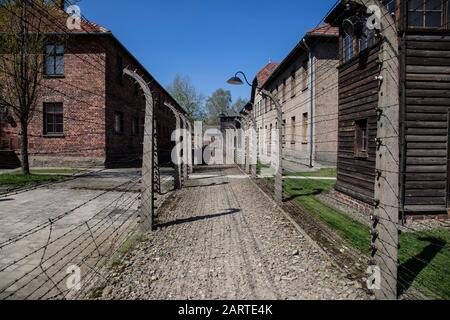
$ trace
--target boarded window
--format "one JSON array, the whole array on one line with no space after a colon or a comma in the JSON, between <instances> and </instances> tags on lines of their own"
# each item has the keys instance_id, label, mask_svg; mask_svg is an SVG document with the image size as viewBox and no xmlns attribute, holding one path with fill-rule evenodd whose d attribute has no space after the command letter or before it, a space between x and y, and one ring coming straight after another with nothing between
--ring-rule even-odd
<instances>
[{"instance_id":1,"label":"boarded window","mask_svg":"<svg viewBox=\"0 0 450 320\"><path fill-rule=\"evenodd\" d=\"M368 156L368 146L369 142L368 127L368 119L364 119L356 121L355 122L355 138L354 149L355 157L362 158L367 158Z\"/></svg>"},{"instance_id":2,"label":"boarded window","mask_svg":"<svg viewBox=\"0 0 450 320\"><path fill-rule=\"evenodd\" d=\"M309 76L309 65L307 60L303 62L302 69L302 78L303 90L305 90L308 88Z\"/></svg>"},{"instance_id":3,"label":"boarded window","mask_svg":"<svg viewBox=\"0 0 450 320\"><path fill-rule=\"evenodd\" d=\"M60 76L64 75L64 45L46 45L45 66L45 75L50 76Z\"/></svg>"},{"instance_id":4,"label":"boarded window","mask_svg":"<svg viewBox=\"0 0 450 320\"><path fill-rule=\"evenodd\" d=\"M291 120L291 144L295 144L296 142L296 117L292 117Z\"/></svg>"},{"instance_id":5,"label":"boarded window","mask_svg":"<svg viewBox=\"0 0 450 320\"><path fill-rule=\"evenodd\" d=\"M134 135L138 135L140 132L139 118L135 117L132 120L132 127L131 125L132 130L132 134Z\"/></svg>"},{"instance_id":6,"label":"boarded window","mask_svg":"<svg viewBox=\"0 0 450 320\"><path fill-rule=\"evenodd\" d=\"M306 144L308 143L308 131L309 127L308 118L308 113L304 113L302 117L303 129L303 143Z\"/></svg>"},{"instance_id":7,"label":"boarded window","mask_svg":"<svg viewBox=\"0 0 450 320\"><path fill-rule=\"evenodd\" d=\"M119 112L115 112L114 115L114 133L117 134L121 134L124 132L123 123L123 114Z\"/></svg>"},{"instance_id":8,"label":"boarded window","mask_svg":"<svg viewBox=\"0 0 450 320\"><path fill-rule=\"evenodd\" d=\"M64 133L63 105L62 103L44 103L44 135L61 135Z\"/></svg>"},{"instance_id":9,"label":"boarded window","mask_svg":"<svg viewBox=\"0 0 450 320\"><path fill-rule=\"evenodd\" d=\"M119 84L123 84L123 68L124 70L123 64L123 60L121 56L119 55L117 55L116 62L116 66L117 70L116 73L117 77L117 81Z\"/></svg>"},{"instance_id":10,"label":"boarded window","mask_svg":"<svg viewBox=\"0 0 450 320\"><path fill-rule=\"evenodd\" d=\"M296 78L296 73L294 70L291 75L291 96L292 98L295 97L296 93L296 87L297 83Z\"/></svg>"},{"instance_id":11,"label":"boarded window","mask_svg":"<svg viewBox=\"0 0 450 320\"><path fill-rule=\"evenodd\" d=\"M448 2L444 0L408 0L408 26L418 28L444 28L448 27L444 24L444 14L445 4Z\"/></svg>"}]
</instances>

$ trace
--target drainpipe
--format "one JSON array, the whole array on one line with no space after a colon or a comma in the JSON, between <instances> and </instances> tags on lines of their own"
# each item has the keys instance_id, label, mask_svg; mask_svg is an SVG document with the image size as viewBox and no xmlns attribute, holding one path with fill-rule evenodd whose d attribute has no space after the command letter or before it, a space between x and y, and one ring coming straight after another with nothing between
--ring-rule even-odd
<instances>
[{"instance_id":1,"label":"drainpipe","mask_svg":"<svg viewBox=\"0 0 450 320\"><path fill-rule=\"evenodd\" d=\"M309 81L309 99L308 112L309 132L308 142L309 160L309 167L312 168L314 167L314 156L313 158L314 150L314 120L313 122L314 116L314 83L313 60L313 56L311 48L307 44L305 39L303 39L303 43L307 49L308 53Z\"/></svg>"}]
</instances>

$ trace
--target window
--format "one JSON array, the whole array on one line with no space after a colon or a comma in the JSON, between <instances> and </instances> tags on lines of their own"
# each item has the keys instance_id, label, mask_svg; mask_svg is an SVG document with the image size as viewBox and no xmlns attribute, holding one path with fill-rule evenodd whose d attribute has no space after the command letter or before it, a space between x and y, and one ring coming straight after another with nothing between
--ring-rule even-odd
<instances>
[{"instance_id":1,"label":"window","mask_svg":"<svg viewBox=\"0 0 450 320\"><path fill-rule=\"evenodd\" d=\"M291 75L291 96L292 98L295 97L296 93L296 73L294 70Z\"/></svg>"},{"instance_id":2,"label":"window","mask_svg":"<svg viewBox=\"0 0 450 320\"><path fill-rule=\"evenodd\" d=\"M123 114L119 112L115 112L114 115L114 133L117 134L121 134L124 132L123 123Z\"/></svg>"},{"instance_id":3,"label":"window","mask_svg":"<svg viewBox=\"0 0 450 320\"><path fill-rule=\"evenodd\" d=\"M369 142L368 127L368 119L365 119L361 120L355 121L355 144L354 149L355 157L363 158L367 158L368 156L368 146Z\"/></svg>"},{"instance_id":4,"label":"window","mask_svg":"<svg viewBox=\"0 0 450 320\"><path fill-rule=\"evenodd\" d=\"M291 144L295 144L296 142L296 117L292 117L291 120Z\"/></svg>"},{"instance_id":5,"label":"window","mask_svg":"<svg viewBox=\"0 0 450 320\"><path fill-rule=\"evenodd\" d=\"M308 88L309 74L309 67L307 59L305 62L304 60L302 67L303 67L302 74L302 78L303 90L306 90Z\"/></svg>"},{"instance_id":6,"label":"window","mask_svg":"<svg viewBox=\"0 0 450 320\"><path fill-rule=\"evenodd\" d=\"M63 103L44 103L44 135L61 135L64 133L63 126Z\"/></svg>"},{"instance_id":7,"label":"window","mask_svg":"<svg viewBox=\"0 0 450 320\"><path fill-rule=\"evenodd\" d=\"M350 60L353 56L353 37L352 37L349 35L345 34L343 37L343 61L344 63Z\"/></svg>"},{"instance_id":8,"label":"window","mask_svg":"<svg viewBox=\"0 0 450 320\"><path fill-rule=\"evenodd\" d=\"M360 51L362 51L372 46L374 41L374 30L367 27L367 19L365 16L362 20L362 24L363 26L360 41Z\"/></svg>"},{"instance_id":9,"label":"window","mask_svg":"<svg viewBox=\"0 0 450 320\"><path fill-rule=\"evenodd\" d=\"M119 84L123 84L123 60L121 56L119 55L117 55L117 62L116 60L117 66L117 81Z\"/></svg>"},{"instance_id":10,"label":"window","mask_svg":"<svg viewBox=\"0 0 450 320\"><path fill-rule=\"evenodd\" d=\"M444 27L444 21L443 23L444 13L444 3L448 2L445 0L409 0L408 5L408 27L429 28L439 28Z\"/></svg>"},{"instance_id":11,"label":"window","mask_svg":"<svg viewBox=\"0 0 450 320\"><path fill-rule=\"evenodd\" d=\"M281 96L282 94L282 101L285 102L286 100L286 80L283 80L282 89Z\"/></svg>"},{"instance_id":12,"label":"window","mask_svg":"<svg viewBox=\"0 0 450 320\"><path fill-rule=\"evenodd\" d=\"M282 143L285 144L286 144L286 120L284 119L282 123Z\"/></svg>"},{"instance_id":13,"label":"window","mask_svg":"<svg viewBox=\"0 0 450 320\"><path fill-rule=\"evenodd\" d=\"M396 0L387 0L383 1L383 2L387 10L391 13L395 13L396 11Z\"/></svg>"},{"instance_id":14,"label":"window","mask_svg":"<svg viewBox=\"0 0 450 320\"><path fill-rule=\"evenodd\" d=\"M45 66L45 75L50 76L60 76L64 75L64 45L46 45Z\"/></svg>"},{"instance_id":15,"label":"window","mask_svg":"<svg viewBox=\"0 0 450 320\"><path fill-rule=\"evenodd\" d=\"M303 144L307 144L308 142L308 113L304 113L302 117L303 129Z\"/></svg>"},{"instance_id":16,"label":"window","mask_svg":"<svg viewBox=\"0 0 450 320\"><path fill-rule=\"evenodd\" d=\"M139 118L135 117L132 120L132 125L131 127L132 131L132 135L138 135L140 132Z\"/></svg>"},{"instance_id":17,"label":"window","mask_svg":"<svg viewBox=\"0 0 450 320\"><path fill-rule=\"evenodd\" d=\"M7 110L5 106L1 106L3 107L0 107L0 124L4 122L6 118L7 114Z\"/></svg>"}]
</instances>

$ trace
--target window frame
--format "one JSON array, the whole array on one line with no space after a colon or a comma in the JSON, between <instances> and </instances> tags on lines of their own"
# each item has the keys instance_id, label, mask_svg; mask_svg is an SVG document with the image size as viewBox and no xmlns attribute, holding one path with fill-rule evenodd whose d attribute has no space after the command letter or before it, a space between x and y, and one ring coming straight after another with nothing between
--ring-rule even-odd
<instances>
[{"instance_id":1,"label":"window frame","mask_svg":"<svg viewBox=\"0 0 450 320\"><path fill-rule=\"evenodd\" d=\"M49 44L45 45L44 60L45 58L43 69L44 67L44 73L42 74L46 77L64 77L65 73L65 47L63 44L59 44L53 43L54 44ZM58 57L61 58L62 64L61 63L62 72L60 73L57 72L58 61ZM49 61L52 60L53 65L53 69L49 74ZM58 48L62 48L62 52L58 53ZM50 54L49 52L49 47L53 47Z\"/></svg>"},{"instance_id":2,"label":"window frame","mask_svg":"<svg viewBox=\"0 0 450 320\"><path fill-rule=\"evenodd\" d=\"M296 95L296 90L295 90L297 85L296 70L293 70L291 74L291 89L290 87L291 94L291 98L294 98Z\"/></svg>"},{"instance_id":3,"label":"window frame","mask_svg":"<svg viewBox=\"0 0 450 320\"><path fill-rule=\"evenodd\" d=\"M440 0L440 10L433 10L427 9L427 0L418 0L422 2L421 10L417 10L420 8L414 8L411 10L409 0L406 6L406 24L408 28L413 29L438 30L449 30L450 28L448 24L450 12L449 3L444 0ZM440 26L427 26L427 14L437 13L440 12L441 21L440 22ZM418 12L423 14L420 21L422 25L411 25L410 20L410 14L414 12Z\"/></svg>"},{"instance_id":4,"label":"window frame","mask_svg":"<svg viewBox=\"0 0 450 320\"><path fill-rule=\"evenodd\" d=\"M295 145L296 143L296 134L297 128L296 117L294 116L292 117L291 118L291 145Z\"/></svg>"},{"instance_id":5,"label":"window frame","mask_svg":"<svg viewBox=\"0 0 450 320\"><path fill-rule=\"evenodd\" d=\"M117 54L116 57L116 62L117 82L121 85L123 85L123 68L124 70L123 63L123 57L119 54Z\"/></svg>"},{"instance_id":6,"label":"window frame","mask_svg":"<svg viewBox=\"0 0 450 320\"><path fill-rule=\"evenodd\" d=\"M46 137L60 137L64 136L64 107L63 103L59 102L43 102L43 135ZM55 109L51 111L47 110L51 107L60 107L60 111L56 111ZM57 122L56 118L59 114L61 117L61 122ZM57 125L61 125L61 131L57 130ZM54 130L48 130L50 123ZM51 123L49 118L50 116L52 121Z\"/></svg>"},{"instance_id":7,"label":"window frame","mask_svg":"<svg viewBox=\"0 0 450 320\"><path fill-rule=\"evenodd\" d=\"M375 34L374 30L367 27L367 17L362 18L362 24L363 26L359 40L359 51L362 52L365 50L370 49L375 43Z\"/></svg>"},{"instance_id":8,"label":"window frame","mask_svg":"<svg viewBox=\"0 0 450 320\"><path fill-rule=\"evenodd\" d=\"M131 134L134 136L136 136L140 134L140 126L139 117L133 117L131 120Z\"/></svg>"},{"instance_id":9,"label":"window frame","mask_svg":"<svg viewBox=\"0 0 450 320\"><path fill-rule=\"evenodd\" d=\"M121 112L115 111L114 114L114 134L117 135L123 135L124 133L124 114ZM120 117L119 130L117 130L117 121L116 123L117 118L115 117L119 116Z\"/></svg>"},{"instance_id":10,"label":"window frame","mask_svg":"<svg viewBox=\"0 0 450 320\"><path fill-rule=\"evenodd\" d=\"M354 43L354 37L344 33L344 34L342 37L342 55L343 63L345 63L349 61L355 56ZM348 51L349 56L347 56L347 45L346 40L349 39L350 41Z\"/></svg>"},{"instance_id":11,"label":"window frame","mask_svg":"<svg viewBox=\"0 0 450 320\"><path fill-rule=\"evenodd\" d=\"M309 115L307 112L302 114L302 144L308 144L309 126Z\"/></svg>"},{"instance_id":12,"label":"window frame","mask_svg":"<svg viewBox=\"0 0 450 320\"><path fill-rule=\"evenodd\" d=\"M358 159L367 159L369 155L368 156L369 150L369 118L362 118L364 119L359 119L354 122L354 129L355 133L354 140L354 157Z\"/></svg>"},{"instance_id":13,"label":"window frame","mask_svg":"<svg viewBox=\"0 0 450 320\"><path fill-rule=\"evenodd\" d=\"M307 59L303 61L302 66L302 90L304 91L308 89L309 87L309 78L310 74L309 69L309 60Z\"/></svg>"}]
</instances>

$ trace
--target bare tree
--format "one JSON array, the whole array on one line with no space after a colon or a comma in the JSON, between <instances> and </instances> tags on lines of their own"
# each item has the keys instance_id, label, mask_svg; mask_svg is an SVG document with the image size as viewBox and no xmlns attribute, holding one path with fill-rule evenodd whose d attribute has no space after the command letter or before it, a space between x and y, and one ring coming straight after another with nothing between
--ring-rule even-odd
<instances>
[{"instance_id":1,"label":"bare tree","mask_svg":"<svg viewBox=\"0 0 450 320\"><path fill-rule=\"evenodd\" d=\"M30 173L28 147L28 127L34 115L39 97L43 94L41 85L44 59L44 48L46 41L46 36L42 29L42 18L37 17L33 11L33 6L42 4L44 7L44 2L25 0L6 0L0 2L0 45L1 49L0 56L0 107L6 107L7 111L11 114L20 126L22 168L25 175Z\"/></svg>"}]
</instances>

